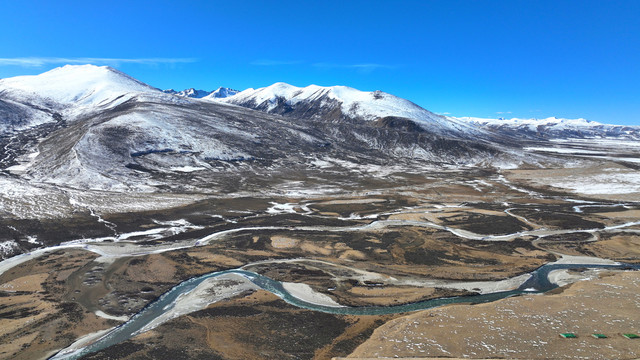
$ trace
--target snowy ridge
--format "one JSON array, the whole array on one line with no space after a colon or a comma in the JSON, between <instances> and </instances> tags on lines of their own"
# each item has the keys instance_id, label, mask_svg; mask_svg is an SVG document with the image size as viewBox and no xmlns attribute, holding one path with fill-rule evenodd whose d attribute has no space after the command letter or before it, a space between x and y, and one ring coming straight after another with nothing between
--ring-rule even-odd
<instances>
[{"instance_id":1,"label":"snowy ridge","mask_svg":"<svg viewBox=\"0 0 640 360\"><path fill-rule=\"evenodd\" d=\"M545 134L547 137L556 138L597 137L618 137L640 139L640 127L636 126L613 125L601 123L580 118L576 119L571 119L551 117L543 119L523 119L519 118L505 119L493 119L469 117L462 117L456 118L450 117L450 119L455 119L469 123L471 125L488 129Z\"/></svg>"},{"instance_id":2,"label":"snowy ridge","mask_svg":"<svg viewBox=\"0 0 640 360\"><path fill-rule=\"evenodd\" d=\"M202 98L212 100L229 97L238 93L240 91L224 87L220 87L214 91L198 90L194 88L187 89L180 91L176 91L172 89L164 90L162 91L165 93L182 97L195 98Z\"/></svg>"},{"instance_id":3,"label":"snowy ridge","mask_svg":"<svg viewBox=\"0 0 640 360\"><path fill-rule=\"evenodd\" d=\"M332 101L339 103L342 114L348 117L361 119L367 121L373 121L388 116L407 118L415 121L427 129L458 133L463 132L477 133L478 129L467 122L460 121L454 118L447 118L433 113L409 101L381 91L367 92L344 86L337 86L325 87L313 85L302 88L280 82L264 88L244 90L231 98L220 100L239 105L252 103L254 107L271 112L284 100L288 106L295 106L299 104L316 102L326 106L331 106Z\"/></svg>"},{"instance_id":4,"label":"snowy ridge","mask_svg":"<svg viewBox=\"0 0 640 360\"><path fill-rule=\"evenodd\" d=\"M108 66L80 65L67 65L38 75L30 76L19 76L0 80L0 92L7 92L14 97L19 96L30 98L34 97L62 105L77 105L98 106L127 93L143 93L160 91Z\"/></svg>"},{"instance_id":5,"label":"snowy ridge","mask_svg":"<svg viewBox=\"0 0 640 360\"><path fill-rule=\"evenodd\" d=\"M470 117L458 117L457 119L483 126L487 125L498 126L525 127L525 126L532 130L536 130L540 126L564 128L587 127L592 127L603 126L603 124L581 118L575 119L570 119L551 117L543 119L523 119L519 118L505 119L494 119ZM614 125L606 125L610 127Z\"/></svg>"}]
</instances>

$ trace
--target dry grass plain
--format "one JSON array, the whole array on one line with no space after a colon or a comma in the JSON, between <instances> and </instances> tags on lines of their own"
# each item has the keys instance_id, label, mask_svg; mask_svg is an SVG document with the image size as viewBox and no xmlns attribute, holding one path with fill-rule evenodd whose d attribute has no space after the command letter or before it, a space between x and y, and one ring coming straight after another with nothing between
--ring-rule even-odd
<instances>
[{"instance_id":1,"label":"dry grass plain","mask_svg":"<svg viewBox=\"0 0 640 360\"><path fill-rule=\"evenodd\" d=\"M386 358L414 358L531 359L634 359L640 357L640 342L623 338L622 333L637 333L640 329L640 277L639 272L604 272L597 279L575 283L562 291L541 295L531 295L508 298L491 303L475 305L455 305L418 312L393 320L378 328L368 340L357 348L348 358L353 359ZM558 334L571 331L579 336L575 339L563 339ZM608 339L597 339L592 337L593 332L607 334Z\"/></svg>"}]
</instances>

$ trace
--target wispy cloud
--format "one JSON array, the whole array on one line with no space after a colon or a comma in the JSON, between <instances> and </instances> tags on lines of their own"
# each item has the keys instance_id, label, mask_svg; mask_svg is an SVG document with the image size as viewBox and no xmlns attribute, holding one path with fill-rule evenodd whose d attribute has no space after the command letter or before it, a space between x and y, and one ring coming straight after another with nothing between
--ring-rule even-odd
<instances>
[{"instance_id":1,"label":"wispy cloud","mask_svg":"<svg viewBox=\"0 0 640 360\"><path fill-rule=\"evenodd\" d=\"M264 59L260 59L262 60L257 60L253 61L250 63L251 65L262 66L273 66L292 65L299 64L303 63L301 61L289 60L278 60Z\"/></svg>"},{"instance_id":2,"label":"wispy cloud","mask_svg":"<svg viewBox=\"0 0 640 360\"><path fill-rule=\"evenodd\" d=\"M509 111L498 111L500 112L496 112L496 114L501 114L499 115L506 114L510 114L513 112Z\"/></svg>"},{"instance_id":3,"label":"wispy cloud","mask_svg":"<svg viewBox=\"0 0 640 360\"><path fill-rule=\"evenodd\" d=\"M263 59L251 61L250 65L261 66L276 66L297 65L299 64L307 66L311 66L316 68L333 69L352 69L364 73L369 73L375 70L382 69L393 69L398 66L374 63L341 64L336 63L318 62L314 63L296 60L283 60Z\"/></svg>"},{"instance_id":4,"label":"wispy cloud","mask_svg":"<svg viewBox=\"0 0 640 360\"><path fill-rule=\"evenodd\" d=\"M398 67L394 65L390 65L373 63L346 64L324 63L314 63L313 66L320 68L337 68L354 69L364 73L369 73L375 70L382 69L393 69Z\"/></svg>"},{"instance_id":5,"label":"wispy cloud","mask_svg":"<svg viewBox=\"0 0 640 360\"><path fill-rule=\"evenodd\" d=\"M105 58L83 57L75 58L53 57L17 57L15 58L0 58L0 66L11 66L34 67L38 67L53 64L86 64L109 65L132 64L154 65L163 64L192 63L199 60L192 58Z\"/></svg>"}]
</instances>

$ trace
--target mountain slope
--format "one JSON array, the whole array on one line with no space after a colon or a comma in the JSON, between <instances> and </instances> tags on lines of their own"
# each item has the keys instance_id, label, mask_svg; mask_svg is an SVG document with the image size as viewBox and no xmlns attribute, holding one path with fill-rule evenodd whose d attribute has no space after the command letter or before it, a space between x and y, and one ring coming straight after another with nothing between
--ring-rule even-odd
<instances>
[{"instance_id":1,"label":"mountain slope","mask_svg":"<svg viewBox=\"0 0 640 360\"><path fill-rule=\"evenodd\" d=\"M262 183L266 178L271 183L287 182L296 177L330 177L333 184L343 181L353 182L362 177L377 176L378 171L416 171L427 168L471 166L501 157L500 150L470 141L448 139L423 131L409 131L405 128L375 124L330 123L305 119L294 120L249 109L211 102L161 104L141 96L133 98L115 107L91 114L54 131L38 144L35 157L27 154L15 173L32 180L77 188L116 191L229 191L248 184ZM268 189L263 182L261 188Z\"/></svg>"}]
</instances>

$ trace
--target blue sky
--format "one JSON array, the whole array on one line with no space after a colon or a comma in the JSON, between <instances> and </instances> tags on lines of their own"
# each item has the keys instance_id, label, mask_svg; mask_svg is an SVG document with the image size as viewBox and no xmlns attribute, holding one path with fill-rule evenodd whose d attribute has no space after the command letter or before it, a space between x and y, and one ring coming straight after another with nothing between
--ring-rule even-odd
<instances>
[{"instance_id":1,"label":"blue sky","mask_svg":"<svg viewBox=\"0 0 640 360\"><path fill-rule=\"evenodd\" d=\"M445 0L439 1L298 1L115 1L1 1L0 6L0 77L40 73L63 64L88 62L111 65L153 86L180 89L193 87L210 90L222 85L239 89L267 86L280 80L295 85L345 85L364 90L382 90L408 99L432 111L460 116L497 117L582 117L599 122L640 125L640 1L522 1L518 0L468 1Z\"/></svg>"}]
</instances>

